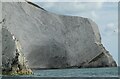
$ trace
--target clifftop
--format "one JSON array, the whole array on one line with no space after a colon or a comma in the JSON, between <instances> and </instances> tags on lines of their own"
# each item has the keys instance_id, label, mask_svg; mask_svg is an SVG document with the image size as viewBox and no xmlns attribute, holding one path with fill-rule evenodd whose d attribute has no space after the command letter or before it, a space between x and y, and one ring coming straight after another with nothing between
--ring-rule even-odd
<instances>
[{"instance_id":1,"label":"clifftop","mask_svg":"<svg viewBox=\"0 0 120 79\"><path fill-rule=\"evenodd\" d=\"M45 11L47 11L45 9L32 2L26 0L26 2L32 5Z\"/></svg>"}]
</instances>

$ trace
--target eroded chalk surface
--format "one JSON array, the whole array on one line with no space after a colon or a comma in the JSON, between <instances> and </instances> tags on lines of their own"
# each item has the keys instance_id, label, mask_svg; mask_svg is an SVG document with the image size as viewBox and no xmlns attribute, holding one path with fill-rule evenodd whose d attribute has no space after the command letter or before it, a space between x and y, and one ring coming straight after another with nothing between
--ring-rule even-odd
<instances>
[{"instance_id":1,"label":"eroded chalk surface","mask_svg":"<svg viewBox=\"0 0 120 79\"><path fill-rule=\"evenodd\" d=\"M9 3L3 3L2 11L3 17L5 20L3 24L3 28L4 27L8 30L18 39L21 45L22 51L28 61L28 64L30 68L58 68L79 67L111 67L116 66L116 63L112 57L109 53L104 47L101 43L101 39L97 24L91 20L90 19L78 16L68 16L51 13L31 3L25 2L19 3L15 2L17 3L7 2ZM6 50L2 52L8 57L3 57L4 60L13 56L14 56L14 52L8 51L10 50ZM11 40L7 39L7 40L11 41L8 43L11 43L8 49L13 50L11 51L15 50L14 46ZM3 47L8 45L7 44L3 44ZM5 63L6 61L2 62ZM3 35L5 34L4 32ZM3 50L5 49L4 47Z\"/></svg>"}]
</instances>

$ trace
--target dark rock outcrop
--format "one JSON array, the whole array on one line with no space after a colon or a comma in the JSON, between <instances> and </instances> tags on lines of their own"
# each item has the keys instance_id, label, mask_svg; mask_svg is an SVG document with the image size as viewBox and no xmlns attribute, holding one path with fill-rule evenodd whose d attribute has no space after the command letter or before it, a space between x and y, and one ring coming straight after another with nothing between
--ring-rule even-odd
<instances>
[{"instance_id":1,"label":"dark rock outcrop","mask_svg":"<svg viewBox=\"0 0 120 79\"><path fill-rule=\"evenodd\" d=\"M11 33L7 30L8 29L3 27L2 30L2 44L3 42L2 49L2 53L3 51L2 56L2 74L7 75L13 75L22 74L20 75L25 74L23 75L28 74L32 74L32 70L28 67L26 60L24 56L24 52L23 54L21 46L17 38Z\"/></svg>"},{"instance_id":2,"label":"dark rock outcrop","mask_svg":"<svg viewBox=\"0 0 120 79\"><path fill-rule=\"evenodd\" d=\"M28 61L29 66L32 68L58 68L77 67L111 67L116 66L116 64L114 60L107 50L105 49L101 43L101 38L99 33L98 26L91 20L90 19L76 16L71 16L59 15L52 13L50 13L42 8L39 7L29 2L23 2L15 3L9 2L11 3L2 3L2 10L3 17L5 20L1 26L6 28L17 37L20 42L23 49L21 50L25 53L24 54ZM8 58L12 56L14 56L8 52L13 50L12 49L12 43L11 46L7 52L2 54L6 54ZM2 44L5 45L7 44Z\"/></svg>"}]
</instances>

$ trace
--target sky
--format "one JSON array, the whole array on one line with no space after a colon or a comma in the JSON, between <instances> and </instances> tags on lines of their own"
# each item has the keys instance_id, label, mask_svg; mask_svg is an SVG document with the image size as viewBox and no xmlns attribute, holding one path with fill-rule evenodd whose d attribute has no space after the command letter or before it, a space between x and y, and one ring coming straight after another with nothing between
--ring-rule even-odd
<instances>
[{"instance_id":1,"label":"sky","mask_svg":"<svg viewBox=\"0 0 120 79\"><path fill-rule=\"evenodd\" d=\"M57 14L66 15L77 16L81 16L83 17L92 19L95 23L97 23L101 36L102 40L102 43L104 46L110 53L118 64L118 3L116 2L105 2L105 0L100 0L103 2L97 2L93 0L93 2L80 1L76 0L70 2L70 0L69 1L68 3L67 0L61 0L61 2L60 2L57 0L53 0L53 2L49 1L51 0L46 0L45 2L39 1L38 3L37 0L33 0L33 1L37 1L35 3L42 7L46 10Z\"/></svg>"}]
</instances>

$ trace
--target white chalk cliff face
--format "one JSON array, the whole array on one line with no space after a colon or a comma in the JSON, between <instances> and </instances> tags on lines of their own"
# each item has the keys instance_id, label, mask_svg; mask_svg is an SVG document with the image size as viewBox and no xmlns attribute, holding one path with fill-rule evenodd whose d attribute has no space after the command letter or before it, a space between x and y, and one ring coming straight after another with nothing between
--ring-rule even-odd
<instances>
[{"instance_id":1,"label":"white chalk cliff face","mask_svg":"<svg viewBox=\"0 0 120 79\"><path fill-rule=\"evenodd\" d=\"M29 2L18 2L14 3L10 2L11 3L7 2L6 3L2 3L2 19L3 17L2 27L4 27L8 29L11 33L15 35L16 38L20 41L22 49L26 58L28 61L29 67L34 68L57 68L78 67L111 67L116 66L116 63L112 57L109 53L104 47L101 43L101 39L100 34L98 28L98 26L91 20L90 19L77 16L72 16L58 15L47 11L42 8L35 5ZM14 46L11 40L10 48L5 52L3 51L2 53L9 58L13 55L9 52L14 50ZM3 44L1 45L7 46L7 44ZM3 58L4 60L4 55Z\"/></svg>"}]
</instances>

